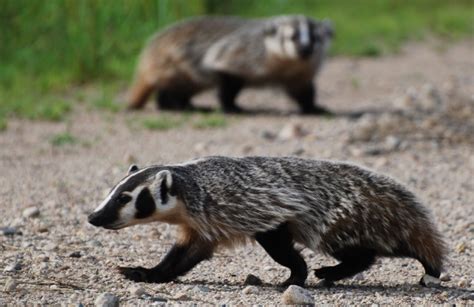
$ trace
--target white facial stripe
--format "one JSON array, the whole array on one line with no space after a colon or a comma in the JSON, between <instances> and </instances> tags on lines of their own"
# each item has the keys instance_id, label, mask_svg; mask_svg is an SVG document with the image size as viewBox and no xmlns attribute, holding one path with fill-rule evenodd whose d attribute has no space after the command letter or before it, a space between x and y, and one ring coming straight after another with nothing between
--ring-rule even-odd
<instances>
[{"instance_id":1,"label":"white facial stripe","mask_svg":"<svg viewBox=\"0 0 474 307\"><path fill-rule=\"evenodd\" d=\"M130 202L128 203L120 210L119 215L119 220L122 222L128 222L134 219L137 210L136 209L136 205L135 207L136 200L141 191L146 187L142 186L139 186L130 193L129 194L132 198Z\"/></svg>"},{"instance_id":2,"label":"white facial stripe","mask_svg":"<svg viewBox=\"0 0 474 307\"><path fill-rule=\"evenodd\" d=\"M299 37L301 45L305 46L310 44L310 39L308 25L306 22L302 21L299 24L299 31L300 37Z\"/></svg>"},{"instance_id":3,"label":"white facial stripe","mask_svg":"<svg viewBox=\"0 0 474 307\"><path fill-rule=\"evenodd\" d=\"M126 177L118 183L114 189L109 193L107 197L94 211L95 212L97 212L104 208L111 199L112 195L124 184L130 179L139 174L145 171L151 167L149 167L138 171Z\"/></svg>"}]
</instances>

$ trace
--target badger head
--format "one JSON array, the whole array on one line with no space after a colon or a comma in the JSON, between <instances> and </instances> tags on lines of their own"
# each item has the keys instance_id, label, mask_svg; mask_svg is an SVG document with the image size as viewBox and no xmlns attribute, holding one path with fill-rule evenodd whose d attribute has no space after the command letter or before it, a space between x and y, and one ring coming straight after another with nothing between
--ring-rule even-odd
<instances>
[{"instance_id":1,"label":"badger head","mask_svg":"<svg viewBox=\"0 0 474 307\"><path fill-rule=\"evenodd\" d=\"M136 165L131 165L128 172L127 176L120 181L111 191L103 202L88 216L88 220L92 225L109 229L119 229L137 224L147 223L152 221L165 220L167 216L174 214L179 203L175 191L173 184L173 177L170 171L157 167L150 167L139 170Z\"/></svg>"},{"instance_id":2,"label":"badger head","mask_svg":"<svg viewBox=\"0 0 474 307\"><path fill-rule=\"evenodd\" d=\"M332 26L329 20L317 21L301 15L295 16L283 16L270 19L264 30L265 36L264 42L267 52L283 58L298 59L308 59L318 53L320 54L325 51L328 47L333 34Z\"/></svg>"}]
</instances>

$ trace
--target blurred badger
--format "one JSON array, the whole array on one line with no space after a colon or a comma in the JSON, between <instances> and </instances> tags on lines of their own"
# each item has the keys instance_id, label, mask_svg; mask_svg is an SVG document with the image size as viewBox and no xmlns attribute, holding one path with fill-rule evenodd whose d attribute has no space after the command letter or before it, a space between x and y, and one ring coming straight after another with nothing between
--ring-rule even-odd
<instances>
[{"instance_id":1,"label":"blurred badger","mask_svg":"<svg viewBox=\"0 0 474 307\"><path fill-rule=\"evenodd\" d=\"M328 112L316 104L316 90L313 80L320 68L333 33L331 25L328 21L317 21L301 15L246 20L234 17L205 17L193 18L171 26L153 36L144 49L140 57L134 83L128 92L128 108L133 109L142 108L152 92L157 91L157 105L160 109L179 110L191 108L191 97L204 90L214 87L218 88L218 95L223 111L231 113L243 111L235 104L235 99L243 87L270 85L281 87L298 103L302 112L306 114L319 114Z\"/></svg>"}]
</instances>

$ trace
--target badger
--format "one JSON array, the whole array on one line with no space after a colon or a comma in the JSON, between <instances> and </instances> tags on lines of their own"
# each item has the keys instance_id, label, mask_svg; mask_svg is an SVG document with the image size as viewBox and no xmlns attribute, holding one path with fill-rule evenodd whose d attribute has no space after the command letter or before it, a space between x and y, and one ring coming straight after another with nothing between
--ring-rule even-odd
<instances>
[{"instance_id":1,"label":"badger","mask_svg":"<svg viewBox=\"0 0 474 307\"><path fill-rule=\"evenodd\" d=\"M331 24L328 20L318 21L302 15L287 15L261 19L243 19L235 17L215 17L207 16L189 19L176 24L154 35L146 45L140 56L134 82L128 92L128 109L138 109L143 107L152 92L157 91L157 108L175 110L192 108L191 97L209 88L217 88L219 101L224 112L233 113L243 112L241 108L236 105L235 100L240 91L245 87L271 85L283 88L289 96L297 102L302 112L315 114L328 113L326 109L316 104L316 89L313 80L321 66L333 32Z\"/></svg>"},{"instance_id":2,"label":"badger","mask_svg":"<svg viewBox=\"0 0 474 307\"><path fill-rule=\"evenodd\" d=\"M111 191L107 197L87 219L92 225L115 230L134 225L155 222L163 222L179 226L179 235L174 245L158 265L152 268L136 267L119 267L119 272L128 279L139 282L163 283L171 281L186 273L203 260L210 259L218 246L230 247L248 241L257 241L275 262L290 269L290 276L282 285L304 285L308 274L307 264L295 247L296 243L331 256L341 262L337 265L324 267L315 270L315 275L328 285L368 269L378 256L395 257L409 257L418 260L426 272L419 284L438 282L445 253L445 246L427 211L411 192L392 179L350 163L304 159L293 157L267 157L261 156L237 158L233 157L212 156L180 164L151 166L140 169L135 165L130 166L128 173Z\"/></svg>"}]
</instances>

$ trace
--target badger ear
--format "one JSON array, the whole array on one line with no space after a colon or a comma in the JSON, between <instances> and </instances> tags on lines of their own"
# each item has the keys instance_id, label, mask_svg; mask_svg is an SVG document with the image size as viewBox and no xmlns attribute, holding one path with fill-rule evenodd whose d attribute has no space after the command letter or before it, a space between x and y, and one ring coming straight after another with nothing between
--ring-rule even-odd
<instances>
[{"instance_id":1,"label":"badger ear","mask_svg":"<svg viewBox=\"0 0 474 307\"><path fill-rule=\"evenodd\" d=\"M269 24L265 25L263 31L265 36L271 36L276 34L277 30L276 25L273 23L267 23Z\"/></svg>"},{"instance_id":2,"label":"badger ear","mask_svg":"<svg viewBox=\"0 0 474 307\"><path fill-rule=\"evenodd\" d=\"M325 19L321 21L321 25L323 30L323 32L326 37L333 38L335 33L334 32L333 26L331 21L329 19Z\"/></svg>"},{"instance_id":3,"label":"badger ear","mask_svg":"<svg viewBox=\"0 0 474 307\"><path fill-rule=\"evenodd\" d=\"M139 169L137 165L133 164L132 163L129 167L127 174L127 175L131 175L130 174L135 172Z\"/></svg>"},{"instance_id":4,"label":"badger ear","mask_svg":"<svg viewBox=\"0 0 474 307\"><path fill-rule=\"evenodd\" d=\"M162 204L163 204L167 203L168 199L168 194L172 195L173 197L176 193L173 191L175 190L173 184L173 177L170 171L168 170L162 170L155 175L155 180L156 186L160 186L160 195Z\"/></svg>"}]
</instances>

